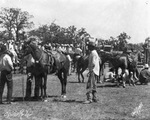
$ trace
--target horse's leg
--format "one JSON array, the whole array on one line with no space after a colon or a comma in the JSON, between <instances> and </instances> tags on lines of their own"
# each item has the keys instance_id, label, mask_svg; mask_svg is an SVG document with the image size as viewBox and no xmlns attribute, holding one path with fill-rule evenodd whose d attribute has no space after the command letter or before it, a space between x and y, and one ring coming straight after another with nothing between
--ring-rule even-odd
<instances>
[{"instance_id":1,"label":"horse's leg","mask_svg":"<svg viewBox=\"0 0 150 120\"><path fill-rule=\"evenodd\" d=\"M43 77L41 75L39 79L40 79L40 84L41 96L42 101L43 99Z\"/></svg>"},{"instance_id":2,"label":"horse's leg","mask_svg":"<svg viewBox=\"0 0 150 120\"><path fill-rule=\"evenodd\" d=\"M82 78L82 83L84 83L84 78L83 71L84 73L83 69L80 73ZM81 81L80 80L80 82L81 82Z\"/></svg>"},{"instance_id":3,"label":"horse's leg","mask_svg":"<svg viewBox=\"0 0 150 120\"><path fill-rule=\"evenodd\" d=\"M43 84L44 92L44 98L47 98L47 92L46 94L47 84L47 74L45 74L44 77L44 86Z\"/></svg>"},{"instance_id":4,"label":"horse's leg","mask_svg":"<svg viewBox=\"0 0 150 120\"><path fill-rule=\"evenodd\" d=\"M132 72L129 68L129 78L128 83L129 81L129 87L131 84L131 72Z\"/></svg>"},{"instance_id":5,"label":"horse's leg","mask_svg":"<svg viewBox=\"0 0 150 120\"><path fill-rule=\"evenodd\" d=\"M136 81L138 81L138 78L136 74L138 74L138 70L137 69L135 70L134 71L133 75Z\"/></svg>"},{"instance_id":6,"label":"horse's leg","mask_svg":"<svg viewBox=\"0 0 150 120\"><path fill-rule=\"evenodd\" d=\"M126 79L123 78L123 75L126 74L125 71L125 69L122 69L122 74L121 72L122 78L122 85L125 89L126 83Z\"/></svg>"},{"instance_id":7,"label":"horse's leg","mask_svg":"<svg viewBox=\"0 0 150 120\"><path fill-rule=\"evenodd\" d=\"M82 69L80 73L81 73L82 79L82 83L84 83L84 77L83 73L86 69L88 67L86 67Z\"/></svg>"},{"instance_id":8,"label":"horse's leg","mask_svg":"<svg viewBox=\"0 0 150 120\"><path fill-rule=\"evenodd\" d=\"M64 70L63 73L63 86L64 84L63 91L63 98L66 98L66 91L67 79L67 71Z\"/></svg>"},{"instance_id":9,"label":"horse's leg","mask_svg":"<svg viewBox=\"0 0 150 120\"><path fill-rule=\"evenodd\" d=\"M61 85L61 95L63 95L63 93L64 85L62 75L62 71L59 70L57 75L60 81Z\"/></svg>"},{"instance_id":10,"label":"horse's leg","mask_svg":"<svg viewBox=\"0 0 150 120\"><path fill-rule=\"evenodd\" d=\"M78 77L78 82L81 83L80 76L81 72L80 71L77 73Z\"/></svg>"},{"instance_id":11,"label":"horse's leg","mask_svg":"<svg viewBox=\"0 0 150 120\"><path fill-rule=\"evenodd\" d=\"M40 81L38 77L39 76L35 76L35 86L34 95L35 99L38 99L39 97L39 92L40 82L39 84Z\"/></svg>"},{"instance_id":12,"label":"horse's leg","mask_svg":"<svg viewBox=\"0 0 150 120\"><path fill-rule=\"evenodd\" d=\"M79 84L81 82L80 77L81 72L81 68L78 66L77 65L77 70L78 80Z\"/></svg>"},{"instance_id":13,"label":"horse's leg","mask_svg":"<svg viewBox=\"0 0 150 120\"><path fill-rule=\"evenodd\" d=\"M120 79L118 73L118 69L119 68L115 69L116 78L116 82L117 82L116 84L119 88L120 84Z\"/></svg>"}]
</instances>

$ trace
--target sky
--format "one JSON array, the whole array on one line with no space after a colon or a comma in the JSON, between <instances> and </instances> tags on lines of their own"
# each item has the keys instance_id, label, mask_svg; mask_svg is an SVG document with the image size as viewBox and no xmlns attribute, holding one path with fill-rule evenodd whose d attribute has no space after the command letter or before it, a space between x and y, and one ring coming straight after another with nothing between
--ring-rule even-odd
<instances>
[{"instance_id":1,"label":"sky","mask_svg":"<svg viewBox=\"0 0 150 120\"><path fill-rule=\"evenodd\" d=\"M35 27L46 24L50 25L53 21L54 22L62 27L68 27L73 25L77 27L77 29L84 28L92 37L97 38L107 39L111 36L115 37L116 38L120 33L125 32L130 36L131 36L131 39L127 41L130 43L139 43L144 42L147 37L150 37L150 0L0 0L0 7L6 7L21 8L23 12L24 11L30 12L29 13L29 14L34 16L35 17L31 20L35 23Z\"/></svg>"}]
</instances>

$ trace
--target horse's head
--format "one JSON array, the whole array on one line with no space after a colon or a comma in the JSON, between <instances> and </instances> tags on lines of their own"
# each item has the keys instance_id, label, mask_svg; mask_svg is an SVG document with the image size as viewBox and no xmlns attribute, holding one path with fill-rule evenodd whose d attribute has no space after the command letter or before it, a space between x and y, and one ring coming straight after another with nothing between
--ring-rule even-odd
<instances>
[{"instance_id":1,"label":"horse's head","mask_svg":"<svg viewBox=\"0 0 150 120\"><path fill-rule=\"evenodd\" d=\"M20 54L20 57L23 57L29 54L31 54L32 50L30 46L31 42L27 41L26 41L22 44Z\"/></svg>"}]
</instances>

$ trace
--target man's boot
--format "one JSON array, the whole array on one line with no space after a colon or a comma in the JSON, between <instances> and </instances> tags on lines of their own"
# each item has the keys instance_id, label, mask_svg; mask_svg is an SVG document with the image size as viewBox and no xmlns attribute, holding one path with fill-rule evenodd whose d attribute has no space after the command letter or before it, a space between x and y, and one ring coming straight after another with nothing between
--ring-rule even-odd
<instances>
[{"instance_id":1,"label":"man's boot","mask_svg":"<svg viewBox=\"0 0 150 120\"><path fill-rule=\"evenodd\" d=\"M92 103L92 94L93 93L89 92L85 95L87 95L87 99L84 103L84 104L88 104Z\"/></svg>"},{"instance_id":2,"label":"man's boot","mask_svg":"<svg viewBox=\"0 0 150 120\"><path fill-rule=\"evenodd\" d=\"M93 99L92 98L93 102L98 102L97 95L96 96L97 92L96 91L92 91Z\"/></svg>"}]
</instances>

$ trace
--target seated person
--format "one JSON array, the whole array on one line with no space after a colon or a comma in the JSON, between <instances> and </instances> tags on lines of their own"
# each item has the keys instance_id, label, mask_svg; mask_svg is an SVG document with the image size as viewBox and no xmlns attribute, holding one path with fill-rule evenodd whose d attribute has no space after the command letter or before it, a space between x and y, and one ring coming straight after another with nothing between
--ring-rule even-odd
<instances>
[{"instance_id":1,"label":"seated person","mask_svg":"<svg viewBox=\"0 0 150 120\"><path fill-rule=\"evenodd\" d=\"M115 75L113 67L112 69L111 67L107 73L106 73L104 77L104 81L108 82L109 81L114 82L115 80Z\"/></svg>"},{"instance_id":2,"label":"seated person","mask_svg":"<svg viewBox=\"0 0 150 120\"><path fill-rule=\"evenodd\" d=\"M141 70L139 78L140 83L142 84L145 83L143 84L148 84L148 83L150 80L150 76L149 65L147 64L145 64L144 68Z\"/></svg>"}]
</instances>

